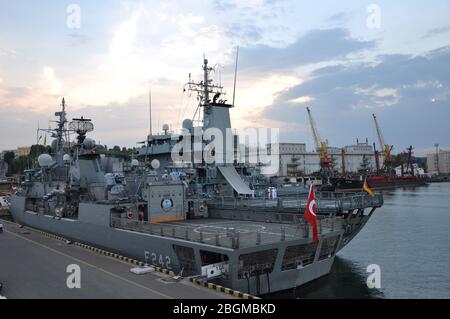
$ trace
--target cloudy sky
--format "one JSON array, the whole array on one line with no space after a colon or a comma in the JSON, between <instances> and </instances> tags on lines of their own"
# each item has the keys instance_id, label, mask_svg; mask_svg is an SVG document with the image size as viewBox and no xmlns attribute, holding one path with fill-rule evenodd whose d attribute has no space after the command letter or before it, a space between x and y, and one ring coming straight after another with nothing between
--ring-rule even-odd
<instances>
[{"instance_id":1,"label":"cloudy sky","mask_svg":"<svg viewBox=\"0 0 450 319\"><path fill-rule=\"evenodd\" d=\"M110 1L0 0L0 150L35 143L37 127L47 127L63 96L67 99L69 117L83 116L92 118L96 127L93 137L102 144L132 146L144 139L148 131L148 87L152 87L153 103L153 128L167 123L176 130L183 119L194 115L196 98L182 91L189 74L199 79L203 54L216 66L215 76L231 93L232 87L234 54L236 46L240 47L239 68L235 108L232 112L233 127L277 127L281 129L281 140L287 142L307 142L309 150L313 148L305 107L310 105L321 135L333 146L343 146L367 137L372 142L377 140L371 115L376 112L387 143L394 145L397 152L412 144L421 155L438 143L444 148L450 147L450 0L418 1L298 1L241 0L179 1Z\"/></svg>"}]
</instances>

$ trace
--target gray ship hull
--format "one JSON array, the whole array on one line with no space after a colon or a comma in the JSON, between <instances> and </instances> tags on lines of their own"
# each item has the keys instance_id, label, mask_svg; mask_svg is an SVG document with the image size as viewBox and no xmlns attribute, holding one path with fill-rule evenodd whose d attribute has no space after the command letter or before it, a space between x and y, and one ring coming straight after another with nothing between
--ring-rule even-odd
<instances>
[{"instance_id":1,"label":"gray ship hull","mask_svg":"<svg viewBox=\"0 0 450 319\"><path fill-rule=\"evenodd\" d=\"M61 219L25 210L25 196L12 195L11 200L11 212L14 219L17 223L51 233L68 239L97 247L132 258L179 273L181 270L180 261L174 249L175 245L192 248L195 253L195 261L197 274L201 274L201 262L200 251L205 250L227 255L229 259L229 270L227 275L211 281L226 287L255 295L259 295L293 288L307 283L328 274L332 266L337 249L326 258L319 258L319 253L315 254L314 261L308 266L287 270L282 270L283 257L288 246L303 244L310 242L309 238L298 240L274 243L258 247L252 247L236 249L227 248L179 239L154 235L111 227L109 212L111 205L86 204L80 204L80 214L78 220ZM238 278L239 256L264 249L265 250L276 249L276 261L271 273L249 278ZM337 237L336 247L341 247L341 241L344 232L341 228L322 237L317 247L317 252L321 251L321 245L324 239L332 236Z\"/></svg>"}]
</instances>

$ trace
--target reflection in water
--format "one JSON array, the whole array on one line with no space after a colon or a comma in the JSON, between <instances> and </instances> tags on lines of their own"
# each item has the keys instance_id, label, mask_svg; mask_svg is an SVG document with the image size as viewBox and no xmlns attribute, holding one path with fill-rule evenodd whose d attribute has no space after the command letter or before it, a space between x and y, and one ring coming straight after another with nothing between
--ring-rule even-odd
<instances>
[{"instance_id":1,"label":"reflection in water","mask_svg":"<svg viewBox=\"0 0 450 319\"><path fill-rule=\"evenodd\" d=\"M316 299L330 299L334 298L341 299L357 299L362 298L366 299L375 298L383 298L383 294L378 289L369 289L366 284L368 274L361 272L361 267L349 260L338 257L336 257L331 271L329 275L321 278L298 288L275 293L267 295L262 298L290 299L295 298L307 299L311 298Z\"/></svg>"}]
</instances>

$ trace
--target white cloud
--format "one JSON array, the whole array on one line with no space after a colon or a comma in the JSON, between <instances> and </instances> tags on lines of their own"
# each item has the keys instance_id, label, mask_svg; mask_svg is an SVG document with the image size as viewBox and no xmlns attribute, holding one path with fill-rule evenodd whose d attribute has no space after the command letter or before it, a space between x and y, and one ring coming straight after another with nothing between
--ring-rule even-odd
<instances>
[{"instance_id":1,"label":"white cloud","mask_svg":"<svg viewBox=\"0 0 450 319\"><path fill-rule=\"evenodd\" d=\"M261 80L256 79L244 78L243 83L239 80L238 89L236 93L236 108L232 111L233 124L237 127L243 127L254 126L254 123L248 115L249 114L255 114L255 111L261 111L267 106L272 105L278 95L282 92L287 90L292 87L302 83L302 79L293 75L275 74ZM272 121L272 125L278 125L281 123Z\"/></svg>"},{"instance_id":2,"label":"white cloud","mask_svg":"<svg viewBox=\"0 0 450 319\"><path fill-rule=\"evenodd\" d=\"M195 28L199 25L204 23L205 22L205 18L203 16L199 15L195 16L191 14L189 15L180 15L177 22L180 29L180 34L184 36L192 37L197 35L197 31L194 31L194 27Z\"/></svg>"},{"instance_id":3,"label":"white cloud","mask_svg":"<svg viewBox=\"0 0 450 319\"><path fill-rule=\"evenodd\" d=\"M61 81L56 78L53 68L52 68L48 66L44 67L42 71L43 79L44 83L43 84L43 90L51 95L59 95L63 94L63 85Z\"/></svg>"},{"instance_id":4,"label":"white cloud","mask_svg":"<svg viewBox=\"0 0 450 319\"><path fill-rule=\"evenodd\" d=\"M377 107L390 107L398 104L401 98L400 94L398 89L390 88L379 88L375 85L368 88L357 88L354 90L355 94L362 95L369 98L369 104L366 100L358 102L352 106L354 109L362 107L369 109Z\"/></svg>"},{"instance_id":5,"label":"white cloud","mask_svg":"<svg viewBox=\"0 0 450 319\"><path fill-rule=\"evenodd\" d=\"M294 104L301 104L310 102L314 100L315 98L308 96L302 96L297 98L289 100L288 102Z\"/></svg>"}]
</instances>

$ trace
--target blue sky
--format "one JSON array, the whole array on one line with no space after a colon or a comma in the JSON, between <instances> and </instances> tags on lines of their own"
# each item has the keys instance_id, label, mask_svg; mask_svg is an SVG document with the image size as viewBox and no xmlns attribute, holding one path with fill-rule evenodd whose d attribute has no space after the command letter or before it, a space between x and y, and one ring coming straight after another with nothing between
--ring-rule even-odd
<instances>
[{"instance_id":1,"label":"blue sky","mask_svg":"<svg viewBox=\"0 0 450 319\"><path fill-rule=\"evenodd\" d=\"M181 92L189 73L199 77L202 54L206 54L212 64L218 63L223 85L232 90L233 54L237 45L241 47L236 103L232 118L234 127L281 127L281 139L287 142L307 142L309 150L313 148L305 107L310 105L322 136L335 146L347 145L367 136L372 143L376 138L371 113L377 113L387 142L399 150L413 145L421 155L438 143L444 148L450 148L450 21L450 1L436 0L432 4L421 1L270 1L266 0L164 1L12 1L0 0L0 150L33 143L37 126L46 127L62 96L66 97L71 117L82 115L91 116L96 126L95 138L103 144L132 146L146 135L148 126L147 94L149 83L152 88L154 109L153 126L158 127L167 122L176 130L183 118L192 116L196 99ZM69 28L66 22L70 16L66 8L75 3L80 9L80 28Z\"/></svg>"}]
</instances>

